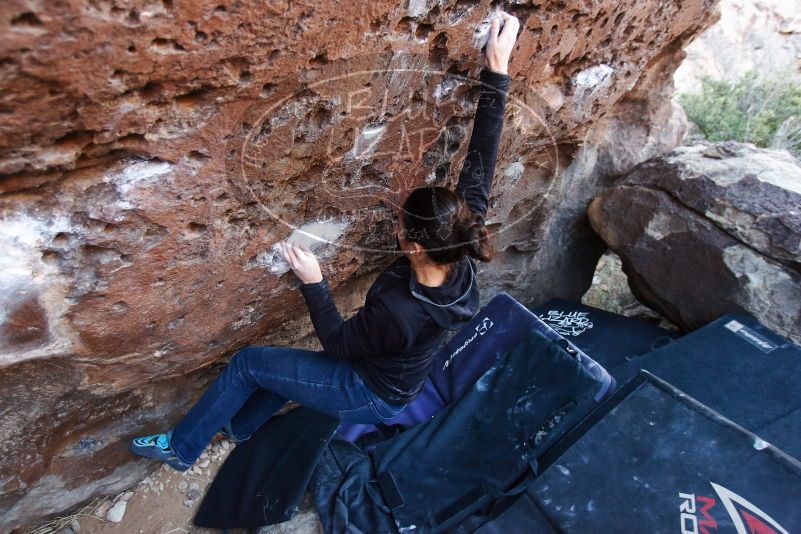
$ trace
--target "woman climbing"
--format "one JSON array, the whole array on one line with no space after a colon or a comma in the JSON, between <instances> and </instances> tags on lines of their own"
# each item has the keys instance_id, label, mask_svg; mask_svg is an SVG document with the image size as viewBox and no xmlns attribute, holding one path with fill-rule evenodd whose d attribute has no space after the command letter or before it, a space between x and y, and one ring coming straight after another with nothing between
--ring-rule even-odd
<instances>
[{"instance_id":1,"label":"woman climbing","mask_svg":"<svg viewBox=\"0 0 801 534\"><path fill-rule=\"evenodd\" d=\"M493 20L486 47L487 66L480 74L482 87L467 156L455 192L443 187L424 187L413 190L403 204L397 227L397 240L403 254L381 273L368 291L365 304L353 317L343 322L314 254L287 241L280 244L281 254L302 283L300 287L323 351L313 351L284 347L247 346L236 353L228 365L177 426L168 432L132 439L129 448L135 454L164 461L177 470L189 469L218 430L237 443L248 438L290 399L348 422L370 424L384 421L397 415L422 389L437 350L443 343L448 331L457 330L472 318L478 309L479 293L476 278L476 260L489 261L492 255L484 222L503 122L506 94L510 81L506 68L520 27L517 18L502 12L503 30L498 17Z\"/></svg>"}]
</instances>

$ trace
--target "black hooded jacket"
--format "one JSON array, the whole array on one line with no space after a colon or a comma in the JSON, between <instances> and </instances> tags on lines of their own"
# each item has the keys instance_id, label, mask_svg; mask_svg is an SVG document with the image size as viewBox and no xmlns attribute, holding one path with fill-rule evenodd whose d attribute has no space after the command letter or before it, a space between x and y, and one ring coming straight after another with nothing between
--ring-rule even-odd
<instances>
[{"instance_id":1,"label":"black hooded jacket","mask_svg":"<svg viewBox=\"0 0 801 534\"><path fill-rule=\"evenodd\" d=\"M400 256L382 272L369 289L364 306L351 318L343 320L336 307L327 280L299 286L308 307L315 330L325 352L337 358L348 358L369 387L389 403L404 404L414 399L422 389L433 358L446 339L448 331L458 330L477 313L479 302L476 261L467 255L456 263L444 284L436 287L425 286L418 283L407 257ZM463 166L456 189L473 211L486 215L503 121L506 97L510 76L483 69L480 75L482 86L467 157Z\"/></svg>"}]
</instances>

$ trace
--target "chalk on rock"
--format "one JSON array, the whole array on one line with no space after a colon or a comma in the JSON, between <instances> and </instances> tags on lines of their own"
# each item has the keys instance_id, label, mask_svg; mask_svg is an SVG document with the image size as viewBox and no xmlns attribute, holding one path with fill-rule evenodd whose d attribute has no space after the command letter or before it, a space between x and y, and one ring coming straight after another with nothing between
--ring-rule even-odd
<instances>
[{"instance_id":1,"label":"chalk on rock","mask_svg":"<svg viewBox=\"0 0 801 534\"><path fill-rule=\"evenodd\" d=\"M120 500L110 508L106 515L106 519L111 522L116 523L121 522L123 518L126 511L127 506L127 502L123 500Z\"/></svg>"},{"instance_id":2,"label":"chalk on rock","mask_svg":"<svg viewBox=\"0 0 801 534\"><path fill-rule=\"evenodd\" d=\"M483 50L487 43L489 38L491 27L492 20L498 19L500 24L499 31L503 29L504 24L504 20L499 10L496 10L490 13L491 14L476 26L473 37L473 45L475 48Z\"/></svg>"},{"instance_id":3,"label":"chalk on rock","mask_svg":"<svg viewBox=\"0 0 801 534\"><path fill-rule=\"evenodd\" d=\"M348 221L339 219L314 221L295 229L287 240L297 245L308 247L317 257L327 257L336 249L327 245L335 244L348 226ZM280 275L288 272L290 268L281 255L279 249L279 243L274 243L270 249L259 254L250 260L246 268L266 267L274 274Z\"/></svg>"}]
</instances>

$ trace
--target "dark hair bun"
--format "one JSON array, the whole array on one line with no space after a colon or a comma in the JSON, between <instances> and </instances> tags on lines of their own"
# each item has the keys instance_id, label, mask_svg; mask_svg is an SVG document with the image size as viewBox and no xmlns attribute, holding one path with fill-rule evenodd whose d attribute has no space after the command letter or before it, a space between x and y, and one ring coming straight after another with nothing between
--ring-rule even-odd
<instances>
[{"instance_id":1,"label":"dark hair bun","mask_svg":"<svg viewBox=\"0 0 801 534\"><path fill-rule=\"evenodd\" d=\"M491 260L494 252L489 242L489 234L484 224L483 217L479 214L470 210L468 206L461 200L460 215L457 220L455 229L463 243L465 253L481 261L487 262Z\"/></svg>"}]
</instances>

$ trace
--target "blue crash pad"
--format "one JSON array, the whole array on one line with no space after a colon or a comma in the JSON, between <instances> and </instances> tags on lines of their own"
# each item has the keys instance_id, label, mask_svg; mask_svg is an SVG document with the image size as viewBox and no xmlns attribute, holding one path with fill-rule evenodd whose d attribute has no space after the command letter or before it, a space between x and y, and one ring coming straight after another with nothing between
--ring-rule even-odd
<instances>
[{"instance_id":1,"label":"blue crash pad","mask_svg":"<svg viewBox=\"0 0 801 534\"><path fill-rule=\"evenodd\" d=\"M499 293L464 327L443 347L435 358L432 370L419 397L412 402L397 416L381 426L385 429L397 426L406 428L429 420L449 405L458 400L469 390L480 376L493 365L497 358L514 347L527 335L533 331L538 331L550 339L561 340L589 371L605 385L599 394L602 398L613 389L614 383L610 375L590 357L573 344L569 342L548 326L533 313L506 293ZM355 442L360 436L378 431L378 426L343 423L338 430L339 434L349 441Z\"/></svg>"},{"instance_id":2,"label":"blue crash pad","mask_svg":"<svg viewBox=\"0 0 801 534\"><path fill-rule=\"evenodd\" d=\"M461 397L431 420L407 429L379 443L369 452L342 439L334 438L320 459L309 484L326 532L447 532L466 517L480 512L495 499L516 494L521 482L536 476L540 459L548 449L598 405L598 400L609 388L610 380L606 373L595 376L584 360L558 340L552 340L537 331L531 331L495 361L469 388ZM447 368L460 367L461 353ZM471 342L490 335L494 326Z\"/></svg>"}]
</instances>

